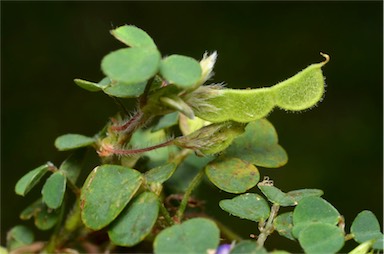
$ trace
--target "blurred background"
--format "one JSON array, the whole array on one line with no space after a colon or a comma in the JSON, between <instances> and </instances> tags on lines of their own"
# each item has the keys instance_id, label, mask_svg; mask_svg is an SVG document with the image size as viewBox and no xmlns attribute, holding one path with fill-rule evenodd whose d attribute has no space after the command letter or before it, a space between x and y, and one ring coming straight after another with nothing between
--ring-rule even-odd
<instances>
[{"instance_id":1,"label":"blurred background","mask_svg":"<svg viewBox=\"0 0 384 254\"><path fill-rule=\"evenodd\" d=\"M217 50L219 55L215 70L214 82L226 82L227 86L237 88L270 86L293 75L310 64L324 61L319 52L330 54L331 60L323 69L326 78L327 92L322 103L306 113L287 113L277 109L268 117L277 130L281 145L288 151L289 163L280 169L260 169L262 176L267 175L284 191L302 188L318 188L325 191L324 198L334 205L345 218L348 231L354 217L364 209L372 210L383 224L383 2L203 2L1 2L1 245L5 243L6 231L16 224L34 224L19 221L19 212L40 195L38 188L23 198L14 194L14 185L23 174L49 160L58 165L69 153L58 152L53 145L55 137L67 133L94 135L118 109L112 100L100 93L90 93L73 84L74 77L98 82L103 76L100 67L101 58L111 51L125 46L109 35L109 30L123 24L133 24L145 30L155 41L163 55L178 53L200 59L204 52ZM217 201L228 195L213 188L208 192L199 192L202 197L210 200L207 204L208 213L217 217L244 237L257 232L257 226L229 215L218 208ZM276 241L276 234L267 243L267 247L299 251L298 244L291 245L289 240Z\"/></svg>"}]
</instances>

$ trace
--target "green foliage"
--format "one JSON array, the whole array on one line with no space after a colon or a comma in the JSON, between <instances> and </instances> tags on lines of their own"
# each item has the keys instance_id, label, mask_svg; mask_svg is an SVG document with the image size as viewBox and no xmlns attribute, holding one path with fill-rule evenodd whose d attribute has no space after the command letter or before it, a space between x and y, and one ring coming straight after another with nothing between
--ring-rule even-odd
<instances>
[{"instance_id":1,"label":"green foliage","mask_svg":"<svg viewBox=\"0 0 384 254\"><path fill-rule=\"evenodd\" d=\"M370 211L364 211L357 216L352 225L350 235L344 231L345 223L342 216L331 204L322 198L323 192L317 189L301 189L285 192L276 187L267 176L259 183L262 168L277 168L287 164L288 157L284 149L279 144L275 128L265 117L276 107L289 111L299 111L309 109L321 101L324 91L324 78L321 69L330 59L324 54L326 61L311 65L292 77L271 87L236 90L217 85L204 84L212 77L217 53L205 53L200 62L190 57L176 54L164 58L152 39L146 32L134 26L125 25L111 31L112 35L128 47L111 52L102 59L101 68L106 77L99 82L74 79L75 83L82 88L91 92L101 91L113 98L137 98L137 108L129 118L125 112L115 115L93 138L77 134L65 134L55 139L55 146L59 151L76 150L58 167L49 162L27 173L16 183L15 192L23 197L41 181L46 173L50 173L42 186L41 197L22 211L19 217L23 220L34 219L35 226L41 230L54 229L48 242L40 244L37 251L32 251L34 238L32 232L24 226L17 226L9 231L7 249L27 252L58 253L90 252L90 248L96 248L95 252L106 253L122 251L117 246L127 252L138 250L147 243L152 244L154 253L206 253L210 254L237 253L287 253L283 251L268 251L263 244L274 231L283 237L297 241L305 253L335 253L340 251L346 240L353 239L360 244L351 253L367 253L374 249L382 251L383 235L376 217ZM211 188L235 194L229 199L220 200L219 205L223 212L246 220L260 230L254 240L243 240L211 215L205 214L204 200L195 197L194 192L203 180L212 183ZM91 170L83 168L87 146L94 148L100 159L100 165ZM77 184L82 173L88 174L84 183ZM68 203L75 199L72 209L68 209ZM204 197L210 193L198 193ZM279 214L281 206L286 210Z\"/></svg>"},{"instance_id":2,"label":"green foliage","mask_svg":"<svg viewBox=\"0 0 384 254\"><path fill-rule=\"evenodd\" d=\"M172 226L162 231L156 238L154 242L154 253L158 254L183 253L207 253L208 250L215 250L219 244L220 236L219 228L210 220L203 218L193 218L179 225Z\"/></svg>"}]
</instances>

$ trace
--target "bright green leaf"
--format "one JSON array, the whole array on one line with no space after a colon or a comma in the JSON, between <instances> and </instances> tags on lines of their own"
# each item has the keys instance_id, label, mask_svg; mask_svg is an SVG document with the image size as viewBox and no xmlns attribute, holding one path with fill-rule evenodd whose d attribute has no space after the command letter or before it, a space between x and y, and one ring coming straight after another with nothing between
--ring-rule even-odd
<instances>
[{"instance_id":1,"label":"bright green leaf","mask_svg":"<svg viewBox=\"0 0 384 254\"><path fill-rule=\"evenodd\" d=\"M270 211L269 205L262 197L257 194L250 193L246 193L235 197L235 198L228 200L221 200L219 205L223 210L228 212L232 215L245 219L257 222L262 221L268 218Z\"/></svg>"},{"instance_id":2,"label":"bright green leaf","mask_svg":"<svg viewBox=\"0 0 384 254\"><path fill-rule=\"evenodd\" d=\"M34 235L32 231L27 227L22 225L18 225L14 227L7 233L7 247L9 250L13 250L17 248L31 244L34 240Z\"/></svg>"},{"instance_id":3,"label":"bright green leaf","mask_svg":"<svg viewBox=\"0 0 384 254\"><path fill-rule=\"evenodd\" d=\"M59 171L64 173L68 180L75 184L79 176L84 161L86 150L87 149L78 149L72 154L60 165L59 170Z\"/></svg>"},{"instance_id":4,"label":"bright green leaf","mask_svg":"<svg viewBox=\"0 0 384 254\"><path fill-rule=\"evenodd\" d=\"M64 134L66 135L59 136L55 141L55 146L59 151L63 151L75 149L88 146L93 144L94 142L95 144L95 139L93 138L82 135L76 134Z\"/></svg>"},{"instance_id":5,"label":"bright green leaf","mask_svg":"<svg viewBox=\"0 0 384 254\"><path fill-rule=\"evenodd\" d=\"M101 88L98 83L96 83L80 79L74 79L74 82L79 86L84 89L92 92L96 92L102 90L102 86Z\"/></svg>"},{"instance_id":6,"label":"bright green leaf","mask_svg":"<svg viewBox=\"0 0 384 254\"><path fill-rule=\"evenodd\" d=\"M183 114L180 114L179 119L179 127L183 135L188 135L202 128L203 127L208 125L212 123L209 122L204 120L197 117L196 117L193 119L191 119L187 117Z\"/></svg>"},{"instance_id":7,"label":"bright green leaf","mask_svg":"<svg viewBox=\"0 0 384 254\"><path fill-rule=\"evenodd\" d=\"M380 226L379 222L376 217L371 211L366 210L361 212L360 212L354 220L351 227L351 232L354 238L358 243L362 243L371 240L375 240L374 245L373 243L373 248L378 249L383 249L383 235L380 230Z\"/></svg>"},{"instance_id":8,"label":"bright green leaf","mask_svg":"<svg viewBox=\"0 0 384 254\"><path fill-rule=\"evenodd\" d=\"M97 167L90 173L85 182L80 196L82 212L81 211L82 220L86 226L94 230L98 230L104 227L113 221L121 212L131 199L141 185L142 180L141 175L138 171L128 168L116 165L103 165L98 167Z\"/></svg>"},{"instance_id":9,"label":"bright green leaf","mask_svg":"<svg viewBox=\"0 0 384 254\"><path fill-rule=\"evenodd\" d=\"M66 186L66 177L60 172L56 172L50 176L45 183L42 189L42 195L43 201L49 208L56 209L61 206L64 197Z\"/></svg>"},{"instance_id":10,"label":"bright green leaf","mask_svg":"<svg viewBox=\"0 0 384 254\"><path fill-rule=\"evenodd\" d=\"M292 240L296 240L295 239L292 234L293 220L292 218L293 214L292 212L287 212L279 215L274 219L273 224L275 229L280 235Z\"/></svg>"},{"instance_id":11,"label":"bright green leaf","mask_svg":"<svg viewBox=\"0 0 384 254\"><path fill-rule=\"evenodd\" d=\"M373 244L375 241L376 240L370 240L362 243L355 248L347 254L368 254L369 252L372 248ZM372 253L371 251L370 253Z\"/></svg>"},{"instance_id":12,"label":"bright green leaf","mask_svg":"<svg viewBox=\"0 0 384 254\"><path fill-rule=\"evenodd\" d=\"M159 130L171 127L177 124L179 119L179 114L178 112L174 112L161 117L160 119L156 125L152 128L152 132L155 132Z\"/></svg>"},{"instance_id":13,"label":"bright green leaf","mask_svg":"<svg viewBox=\"0 0 384 254\"><path fill-rule=\"evenodd\" d=\"M344 235L341 229L337 226L324 223L314 223L303 229L298 239L301 246L304 249L305 253L311 254L314 253L336 253L343 247L344 243Z\"/></svg>"},{"instance_id":14,"label":"bright green leaf","mask_svg":"<svg viewBox=\"0 0 384 254\"><path fill-rule=\"evenodd\" d=\"M104 89L103 88L104 93L108 94L108 95L120 98L133 98L138 97L143 94L146 86L146 82L142 82L134 84L127 84L120 82L117 82L113 83L109 86Z\"/></svg>"},{"instance_id":15,"label":"bright green leaf","mask_svg":"<svg viewBox=\"0 0 384 254\"><path fill-rule=\"evenodd\" d=\"M101 65L102 71L112 80L120 82L127 84L135 84L147 81L156 74L159 68L161 56L158 50L154 49L146 48L123 48L110 53L103 58Z\"/></svg>"},{"instance_id":16,"label":"bright green leaf","mask_svg":"<svg viewBox=\"0 0 384 254\"><path fill-rule=\"evenodd\" d=\"M154 193L148 192L144 192L134 199L125 209L111 225L108 232L109 237L114 244L121 246L133 246L142 241L151 231L157 219L159 208L159 204L158 197Z\"/></svg>"},{"instance_id":17,"label":"bright green leaf","mask_svg":"<svg viewBox=\"0 0 384 254\"><path fill-rule=\"evenodd\" d=\"M174 110L176 110L185 115L189 118L192 119L195 117L192 108L186 103L185 103L183 99L182 99L178 96L172 94L167 96L161 97L159 99L163 104L164 105Z\"/></svg>"},{"instance_id":18,"label":"bright green leaf","mask_svg":"<svg viewBox=\"0 0 384 254\"><path fill-rule=\"evenodd\" d=\"M111 30L111 34L117 39L127 45L131 47L143 47L156 48L156 46L153 40L146 32L141 29L131 25L125 25L117 28L113 30Z\"/></svg>"},{"instance_id":19,"label":"bright green leaf","mask_svg":"<svg viewBox=\"0 0 384 254\"><path fill-rule=\"evenodd\" d=\"M257 245L256 241L247 240L243 240L236 244L232 250L231 250L230 254L266 254L268 253L265 249L264 247L260 246Z\"/></svg>"},{"instance_id":20,"label":"bright green leaf","mask_svg":"<svg viewBox=\"0 0 384 254\"><path fill-rule=\"evenodd\" d=\"M171 55L162 60L160 67L160 72L163 77L170 83L185 88L191 87L200 80L202 73L201 67L199 63L195 59L188 57L180 55Z\"/></svg>"},{"instance_id":21,"label":"bright green leaf","mask_svg":"<svg viewBox=\"0 0 384 254\"><path fill-rule=\"evenodd\" d=\"M214 222L208 219L202 218L194 218L184 222L181 224L172 226L160 232L155 239L154 244L154 254L178 254L182 253L184 254L207 253L208 250L215 250L219 244L220 238L220 233L218 228Z\"/></svg>"},{"instance_id":22,"label":"bright green leaf","mask_svg":"<svg viewBox=\"0 0 384 254\"><path fill-rule=\"evenodd\" d=\"M309 225L315 222L323 223L332 225L336 225L339 222L340 216L339 212L329 203L325 200L319 197L307 197L302 199L296 207L293 212L293 222L294 226L292 231L294 236L297 238L300 236L300 232Z\"/></svg>"},{"instance_id":23,"label":"bright green leaf","mask_svg":"<svg viewBox=\"0 0 384 254\"><path fill-rule=\"evenodd\" d=\"M168 163L155 168L154 168L146 172L145 175L144 175L147 182L148 183L162 183L169 179L175 171L177 166L176 163Z\"/></svg>"},{"instance_id":24,"label":"bright green leaf","mask_svg":"<svg viewBox=\"0 0 384 254\"><path fill-rule=\"evenodd\" d=\"M273 168L280 167L287 163L288 158L285 151L278 143L278 139L276 131L271 123L265 119L261 119L250 123L246 127L244 133L236 138L232 143L224 152L223 156L232 157L236 157L249 162L258 166Z\"/></svg>"},{"instance_id":25,"label":"bright green leaf","mask_svg":"<svg viewBox=\"0 0 384 254\"><path fill-rule=\"evenodd\" d=\"M258 169L253 165L240 159L236 158L218 158L209 163L205 168L206 174L210 181L220 189L232 193L243 193L249 189L253 187L258 183L260 176Z\"/></svg>"},{"instance_id":26,"label":"bright green leaf","mask_svg":"<svg viewBox=\"0 0 384 254\"><path fill-rule=\"evenodd\" d=\"M31 171L30 171L25 175L17 182L15 187L15 191L18 195L25 196L41 179L48 171L48 166L49 165L45 164L41 166Z\"/></svg>"}]
</instances>

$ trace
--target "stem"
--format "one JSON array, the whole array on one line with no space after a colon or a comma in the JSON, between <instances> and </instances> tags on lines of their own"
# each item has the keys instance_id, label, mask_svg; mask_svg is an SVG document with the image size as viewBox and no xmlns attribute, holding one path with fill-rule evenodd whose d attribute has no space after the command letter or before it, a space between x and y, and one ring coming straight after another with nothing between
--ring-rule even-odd
<instances>
[{"instance_id":1,"label":"stem","mask_svg":"<svg viewBox=\"0 0 384 254\"><path fill-rule=\"evenodd\" d=\"M169 226L175 225L174 224L174 222L171 217L169 213L164 205L164 203L161 203L160 207L160 211L164 217L165 220Z\"/></svg>"},{"instance_id":2,"label":"stem","mask_svg":"<svg viewBox=\"0 0 384 254\"><path fill-rule=\"evenodd\" d=\"M269 217L266 225L260 228L260 234L257 240L257 244L260 246L263 246L265 241L270 234L274 231L273 221L275 217L276 217L279 210L280 206L276 204L273 204L271 208L270 216Z\"/></svg>"},{"instance_id":3,"label":"stem","mask_svg":"<svg viewBox=\"0 0 384 254\"><path fill-rule=\"evenodd\" d=\"M115 131L118 131L131 132L138 126L142 119L144 114L140 111L139 110L136 114L131 117L131 119L122 125L115 126L111 126L111 129Z\"/></svg>"},{"instance_id":4,"label":"stem","mask_svg":"<svg viewBox=\"0 0 384 254\"><path fill-rule=\"evenodd\" d=\"M112 154L119 155L123 155L121 156L128 155L135 155L139 154L153 150L171 145L173 144L174 140L170 140L163 143L156 145L144 148L134 149L116 149L111 146L106 145L101 148L99 152L99 155L102 156L108 156Z\"/></svg>"},{"instance_id":5,"label":"stem","mask_svg":"<svg viewBox=\"0 0 384 254\"><path fill-rule=\"evenodd\" d=\"M201 168L197 174L190 183L185 193L181 202L178 210L176 213L175 217L177 222L180 222L182 219L183 215L188 203L190 196L193 191L198 185L201 181L204 174L204 168Z\"/></svg>"},{"instance_id":6,"label":"stem","mask_svg":"<svg viewBox=\"0 0 384 254\"><path fill-rule=\"evenodd\" d=\"M44 249L47 253L51 253L55 252L56 247L57 247L60 240L60 233L63 220L64 216L65 206L65 202L63 202L61 208L60 207L60 212L57 224L54 230L53 234Z\"/></svg>"}]
</instances>

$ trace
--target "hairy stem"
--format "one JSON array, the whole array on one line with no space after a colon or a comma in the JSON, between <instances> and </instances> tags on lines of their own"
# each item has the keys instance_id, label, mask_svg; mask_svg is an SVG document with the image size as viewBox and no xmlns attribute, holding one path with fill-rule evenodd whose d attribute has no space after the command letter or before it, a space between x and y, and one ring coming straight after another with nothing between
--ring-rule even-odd
<instances>
[{"instance_id":1,"label":"hairy stem","mask_svg":"<svg viewBox=\"0 0 384 254\"><path fill-rule=\"evenodd\" d=\"M266 225L260 228L260 234L257 240L257 244L260 246L263 246L265 241L270 234L274 231L273 221L275 217L276 217L279 210L280 206L276 204L273 204L271 208L271 211L267 222Z\"/></svg>"},{"instance_id":2,"label":"hairy stem","mask_svg":"<svg viewBox=\"0 0 384 254\"><path fill-rule=\"evenodd\" d=\"M135 155L147 152L153 150L171 145L172 145L174 140L170 140L163 143L156 145L144 148L134 149L120 149L114 148L111 146L106 146L108 145L103 146L99 152L100 157L101 156L106 155L108 156L113 154L114 155L126 156Z\"/></svg>"},{"instance_id":3,"label":"hairy stem","mask_svg":"<svg viewBox=\"0 0 384 254\"><path fill-rule=\"evenodd\" d=\"M174 222L171 217L168 211L164 205L164 203L161 203L160 207L160 211L168 225L170 226L174 225Z\"/></svg>"},{"instance_id":4,"label":"hairy stem","mask_svg":"<svg viewBox=\"0 0 384 254\"><path fill-rule=\"evenodd\" d=\"M197 174L192 180L189 185L185 193L181 202L178 210L176 213L175 218L177 222L181 222L183 215L188 203L190 196L194 189L198 186L202 179L204 174L204 168L201 168Z\"/></svg>"}]
</instances>

